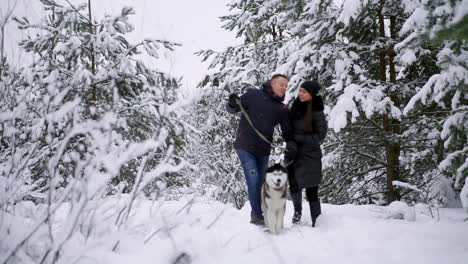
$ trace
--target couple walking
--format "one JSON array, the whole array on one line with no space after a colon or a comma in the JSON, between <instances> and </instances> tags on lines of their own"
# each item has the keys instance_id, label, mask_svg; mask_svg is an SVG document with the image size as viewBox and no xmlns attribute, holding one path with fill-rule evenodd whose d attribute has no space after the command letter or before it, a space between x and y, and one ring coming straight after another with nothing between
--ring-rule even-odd
<instances>
[{"instance_id":1,"label":"couple walking","mask_svg":"<svg viewBox=\"0 0 468 264\"><path fill-rule=\"evenodd\" d=\"M227 111L232 114L242 111L246 111L241 116L234 144L242 166L247 185L248 196L251 207L251 223L260 225L264 223L261 205L260 192L268 162L271 146L266 140L271 142L275 125L280 125L283 139L286 143L285 164L293 163L288 166L288 175L291 197L294 207L293 223L299 223L302 215L302 189L306 189L306 196L309 204L313 227L317 218L322 213L318 196L318 190L322 177L321 159L322 155L320 145L326 136L327 124L323 111L324 107L322 99L318 94L320 87L316 81L307 81L301 84L299 92L290 110L283 103L288 84L288 78L281 74L274 74L271 79L263 83L261 89L249 89L240 97L236 94L230 94L226 107ZM246 119L246 113L250 120ZM255 129L262 134L260 136Z\"/></svg>"}]
</instances>

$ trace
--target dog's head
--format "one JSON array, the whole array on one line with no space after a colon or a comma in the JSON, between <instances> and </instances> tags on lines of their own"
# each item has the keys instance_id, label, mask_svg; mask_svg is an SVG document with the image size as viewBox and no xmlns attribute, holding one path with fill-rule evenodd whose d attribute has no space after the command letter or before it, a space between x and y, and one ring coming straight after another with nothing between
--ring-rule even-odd
<instances>
[{"instance_id":1,"label":"dog's head","mask_svg":"<svg viewBox=\"0 0 468 264\"><path fill-rule=\"evenodd\" d=\"M274 164L267 169L265 179L265 183L269 185L271 187L275 189L281 189L286 184L287 180L287 169L283 166L280 164Z\"/></svg>"}]
</instances>

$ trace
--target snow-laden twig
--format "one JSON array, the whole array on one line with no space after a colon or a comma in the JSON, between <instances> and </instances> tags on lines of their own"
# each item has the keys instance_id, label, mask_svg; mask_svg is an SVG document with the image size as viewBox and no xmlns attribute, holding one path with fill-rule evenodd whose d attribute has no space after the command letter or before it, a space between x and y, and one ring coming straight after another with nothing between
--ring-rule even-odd
<instances>
[{"instance_id":1,"label":"snow-laden twig","mask_svg":"<svg viewBox=\"0 0 468 264\"><path fill-rule=\"evenodd\" d=\"M223 210L221 210L215 218L206 228L206 229L210 229L221 217L224 213L226 208L223 208Z\"/></svg>"},{"instance_id":2,"label":"snow-laden twig","mask_svg":"<svg viewBox=\"0 0 468 264\"><path fill-rule=\"evenodd\" d=\"M417 186L411 185L411 184L399 181L394 181L392 182L393 186L397 186L407 188L415 191L421 193L421 191Z\"/></svg>"}]
</instances>

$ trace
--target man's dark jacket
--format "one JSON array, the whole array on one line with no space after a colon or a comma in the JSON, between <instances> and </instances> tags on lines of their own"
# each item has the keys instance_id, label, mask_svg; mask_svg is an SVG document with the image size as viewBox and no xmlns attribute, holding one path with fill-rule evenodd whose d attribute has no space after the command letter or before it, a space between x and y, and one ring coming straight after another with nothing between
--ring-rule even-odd
<instances>
[{"instance_id":1,"label":"man's dark jacket","mask_svg":"<svg viewBox=\"0 0 468 264\"><path fill-rule=\"evenodd\" d=\"M240 99L242 106L247 113L256 129L259 131L271 142L275 126L279 124L281 128L283 139L289 144L293 144L292 140L293 136L289 120L287 107L282 102L284 98L280 98L274 95L269 81L264 83L260 89L248 89L246 93L241 96ZM234 143L235 148L247 151L258 157L270 155L271 146L266 142L256 133L242 113L241 114L241 119L237 130L236 139ZM239 112L240 108L238 105L232 106L227 103L226 108L228 112L233 114Z\"/></svg>"}]
</instances>

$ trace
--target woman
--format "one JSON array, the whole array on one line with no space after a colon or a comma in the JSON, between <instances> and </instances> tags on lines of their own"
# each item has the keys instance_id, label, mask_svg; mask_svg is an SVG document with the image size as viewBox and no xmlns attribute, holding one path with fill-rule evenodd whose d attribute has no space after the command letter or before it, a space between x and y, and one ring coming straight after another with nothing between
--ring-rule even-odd
<instances>
[{"instance_id":1,"label":"woman","mask_svg":"<svg viewBox=\"0 0 468 264\"><path fill-rule=\"evenodd\" d=\"M321 214L321 209L320 202L318 198L318 190L322 177L322 165L321 161L322 155L320 145L325 138L327 130L327 124L323 110L324 108L322 98L317 95L320 88L319 84L314 81L305 81L301 86L298 95L291 108L290 113L291 121L294 134L294 139L297 145L297 153L293 163L289 168L288 177L290 184L290 190L295 212L292 221L294 224L300 222L302 214L302 189L306 188L306 196L309 204L312 221L312 225L314 228L317 217Z\"/></svg>"}]
</instances>

